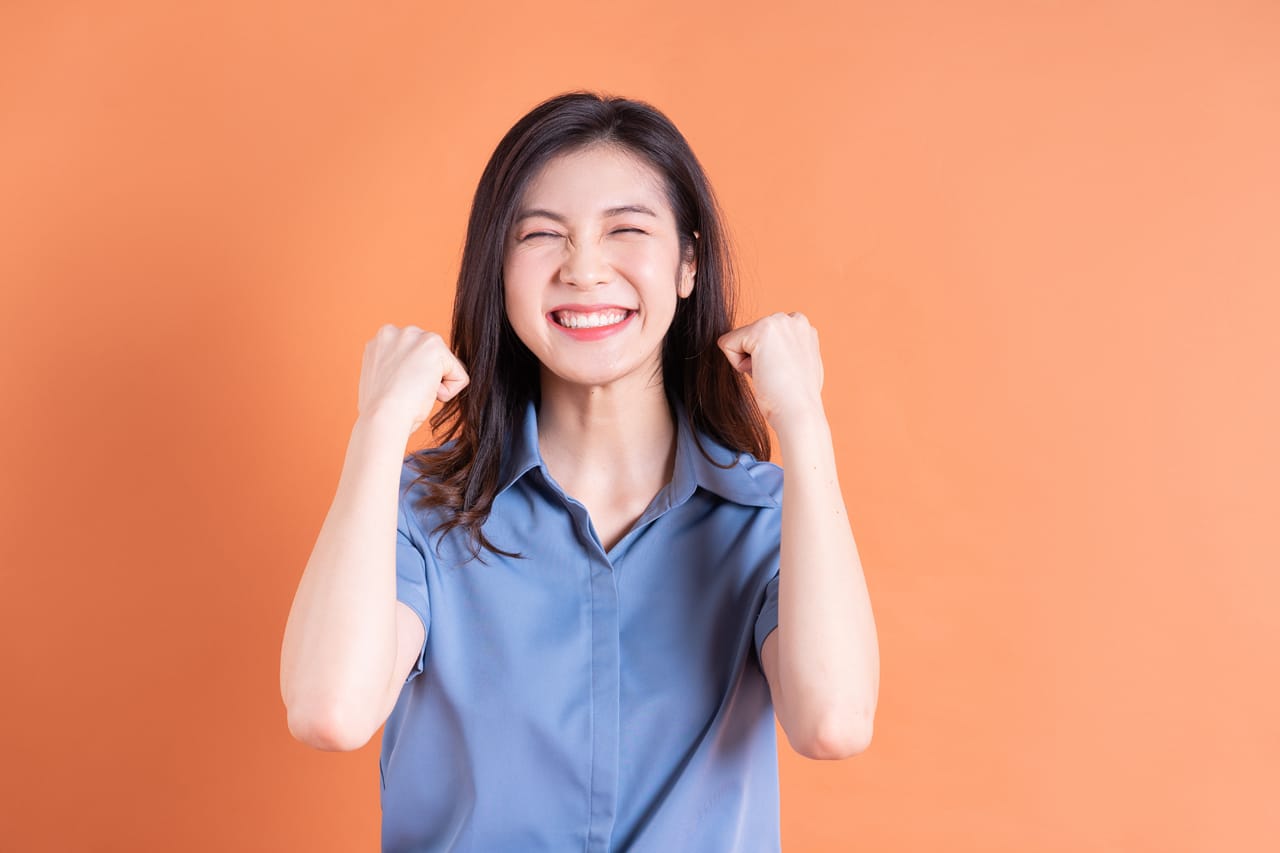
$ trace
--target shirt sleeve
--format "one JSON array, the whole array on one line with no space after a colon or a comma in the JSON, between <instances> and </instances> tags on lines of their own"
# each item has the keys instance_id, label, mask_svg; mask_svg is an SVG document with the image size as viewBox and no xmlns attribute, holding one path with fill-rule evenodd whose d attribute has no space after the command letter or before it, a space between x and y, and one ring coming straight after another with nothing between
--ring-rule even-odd
<instances>
[{"instance_id":1,"label":"shirt sleeve","mask_svg":"<svg viewBox=\"0 0 1280 853\"><path fill-rule=\"evenodd\" d=\"M402 491L398 513L396 559L396 596L419 616L424 628L423 643L415 663L406 679L406 684L423 671L427 642L430 626L430 612L426 573L427 559L424 546L419 542L417 528L409 518L406 498Z\"/></svg>"},{"instance_id":2,"label":"shirt sleeve","mask_svg":"<svg viewBox=\"0 0 1280 853\"><path fill-rule=\"evenodd\" d=\"M778 626L778 591L780 572L775 572L765 589L764 601L755 621L754 635L757 658L763 668L762 648L767 636Z\"/></svg>"}]
</instances>

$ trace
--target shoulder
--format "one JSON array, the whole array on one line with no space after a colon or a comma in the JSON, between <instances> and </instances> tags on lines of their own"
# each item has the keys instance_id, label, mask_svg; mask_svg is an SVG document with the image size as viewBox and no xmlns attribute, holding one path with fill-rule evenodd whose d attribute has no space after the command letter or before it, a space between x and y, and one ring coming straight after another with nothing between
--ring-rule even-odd
<instances>
[{"instance_id":1,"label":"shoulder","mask_svg":"<svg viewBox=\"0 0 1280 853\"><path fill-rule=\"evenodd\" d=\"M781 466L769 461L762 461L755 458L751 453L739 453L738 464L751 478L760 490L771 498L776 504L781 505L783 494L783 478L784 472Z\"/></svg>"},{"instance_id":2,"label":"shoulder","mask_svg":"<svg viewBox=\"0 0 1280 853\"><path fill-rule=\"evenodd\" d=\"M430 528L440 520L436 517L439 513L438 501L431 498L428 484L437 482L436 476L428 467L429 459L452 447L453 441L440 446L420 449L407 453L402 460L398 498L401 523L416 531L417 535L425 542L426 537L423 531Z\"/></svg>"},{"instance_id":3,"label":"shoulder","mask_svg":"<svg viewBox=\"0 0 1280 853\"><path fill-rule=\"evenodd\" d=\"M435 456L452 448L455 442L451 441L439 446L418 449L407 453L403 458L400 478L402 494L407 491L412 484L419 483L417 488L421 488L420 482L430 478L427 466L430 459Z\"/></svg>"},{"instance_id":4,"label":"shoulder","mask_svg":"<svg viewBox=\"0 0 1280 853\"><path fill-rule=\"evenodd\" d=\"M777 510L781 507L783 474L782 468L771 462L760 460L748 451L733 450L704 434L700 436L709 452L706 458L696 458L696 475L700 485L735 503L763 510Z\"/></svg>"}]
</instances>

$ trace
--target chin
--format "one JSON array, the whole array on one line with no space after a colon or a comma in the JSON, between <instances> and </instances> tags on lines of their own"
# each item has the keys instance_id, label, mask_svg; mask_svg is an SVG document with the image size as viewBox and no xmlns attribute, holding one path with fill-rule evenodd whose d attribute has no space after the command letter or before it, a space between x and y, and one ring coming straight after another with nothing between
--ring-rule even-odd
<instances>
[{"instance_id":1,"label":"chin","mask_svg":"<svg viewBox=\"0 0 1280 853\"><path fill-rule=\"evenodd\" d=\"M623 380L633 379L646 373L640 366L624 367L618 365L602 366L594 368L584 368L580 366L573 368L553 367L543 364L542 370L544 383L549 380L556 383L584 388L603 388Z\"/></svg>"}]
</instances>

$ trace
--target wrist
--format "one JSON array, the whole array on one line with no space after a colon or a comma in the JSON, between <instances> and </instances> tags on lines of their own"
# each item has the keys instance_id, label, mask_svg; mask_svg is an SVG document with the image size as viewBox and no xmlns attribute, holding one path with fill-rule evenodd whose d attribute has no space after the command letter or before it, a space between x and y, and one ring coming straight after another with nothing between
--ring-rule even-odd
<instances>
[{"instance_id":1,"label":"wrist","mask_svg":"<svg viewBox=\"0 0 1280 853\"><path fill-rule=\"evenodd\" d=\"M371 408L367 411L360 412L353 428L354 432L380 437L399 438L406 442L412 433L413 417L402 409L386 405Z\"/></svg>"},{"instance_id":2,"label":"wrist","mask_svg":"<svg viewBox=\"0 0 1280 853\"><path fill-rule=\"evenodd\" d=\"M774 411L767 420L782 445L795 444L810 444L815 439L830 438L830 427L820 398L806 406L794 407L784 411Z\"/></svg>"}]
</instances>

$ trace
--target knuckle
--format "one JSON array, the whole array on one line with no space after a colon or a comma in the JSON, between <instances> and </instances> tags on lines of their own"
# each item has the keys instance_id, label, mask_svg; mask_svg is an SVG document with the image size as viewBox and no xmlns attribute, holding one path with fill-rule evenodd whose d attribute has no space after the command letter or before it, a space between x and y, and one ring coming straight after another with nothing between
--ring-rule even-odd
<instances>
[{"instance_id":1,"label":"knuckle","mask_svg":"<svg viewBox=\"0 0 1280 853\"><path fill-rule=\"evenodd\" d=\"M421 331L413 340L413 346L418 349L425 350L429 350L437 348L441 341L440 337L436 333Z\"/></svg>"}]
</instances>

